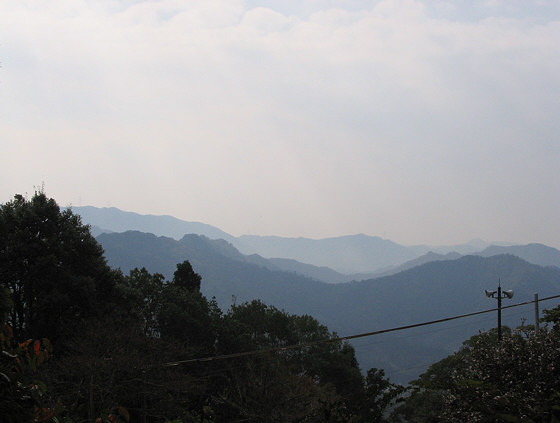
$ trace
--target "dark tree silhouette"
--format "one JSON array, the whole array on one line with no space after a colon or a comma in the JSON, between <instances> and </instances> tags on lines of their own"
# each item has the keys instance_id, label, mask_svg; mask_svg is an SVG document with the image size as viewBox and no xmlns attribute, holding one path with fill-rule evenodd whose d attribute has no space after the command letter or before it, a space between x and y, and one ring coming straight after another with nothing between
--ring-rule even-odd
<instances>
[{"instance_id":1,"label":"dark tree silhouette","mask_svg":"<svg viewBox=\"0 0 560 423\"><path fill-rule=\"evenodd\" d=\"M191 265L188 260L184 261L184 262L177 264L177 269L174 273L172 283L177 286L184 288L191 292L196 292L200 291L201 281L201 276L194 271Z\"/></svg>"},{"instance_id":2,"label":"dark tree silhouette","mask_svg":"<svg viewBox=\"0 0 560 423\"><path fill-rule=\"evenodd\" d=\"M80 320L103 313L114 286L114 273L106 263L101 247L90 233L88 226L82 224L80 217L68 209L61 211L55 200L47 198L44 192L36 192L29 200L17 194L12 201L0 206L0 287L6 287L10 290L14 305L8 317L8 323L13 328L15 341L20 341L30 338L48 337L55 343L63 337L72 334Z\"/></svg>"}]
</instances>

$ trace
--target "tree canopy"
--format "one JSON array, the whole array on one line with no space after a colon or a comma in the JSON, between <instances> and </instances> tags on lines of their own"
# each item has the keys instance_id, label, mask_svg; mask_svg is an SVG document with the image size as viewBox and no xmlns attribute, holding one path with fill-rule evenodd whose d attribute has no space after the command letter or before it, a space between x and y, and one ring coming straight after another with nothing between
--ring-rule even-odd
<instances>
[{"instance_id":1,"label":"tree canopy","mask_svg":"<svg viewBox=\"0 0 560 423\"><path fill-rule=\"evenodd\" d=\"M75 330L80 321L93 315L100 315L107 310L106 304L115 286L114 277L103 256L103 250L90 233L88 225L83 225L79 216L72 213L70 209L61 210L55 201L47 197L44 192L36 192L29 200L17 194L12 201L0 206L0 286L7 287L11 292L13 307L8 317L8 322L13 329L15 340L47 336L55 343Z\"/></svg>"},{"instance_id":2,"label":"tree canopy","mask_svg":"<svg viewBox=\"0 0 560 423\"><path fill-rule=\"evenodd\" d=\"M209 422L380 422L398 392L380 370L372 369L365 378L360 371L352 345L337 340L336 335L310 316L292 315L260 301L234 305L224 313L213 300L208 300L200 293L201 279L187 259L179 264L171 282L143 268L135 268L127 275L109 268L100 247L80 218L69 209L62 209L40 190L29 199L17 194L14 200L0 206L0 320L3 355L0 364L0 410L7 421L70 421ZM292 349L282 347L311 342L315 344ZM54 352L47 338L53 339ZM50 357L48 364L38 367Z\"/></svg>"},{"instance_id":3,"label":"tree canopy","mask_svg":"<svg viewBox=\"0 0 560 423\"><path fill-rule=\"evenodd\" d=\"M557 422L560 417L560 332L555 326L552 330L542 329L536 333L527 331L522 328L512 331L506 328L503 339L499 342L496 329L471 337L458 352L434 364L417 380L411 383L414 389L405 402L394 414L404 421L437 422Z\"/></svg>"}]
</instances>

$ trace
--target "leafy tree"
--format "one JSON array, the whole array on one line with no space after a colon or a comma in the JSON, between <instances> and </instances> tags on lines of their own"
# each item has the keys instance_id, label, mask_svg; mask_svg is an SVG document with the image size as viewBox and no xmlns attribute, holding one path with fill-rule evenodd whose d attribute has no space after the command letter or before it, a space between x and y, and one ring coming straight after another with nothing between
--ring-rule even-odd
<instances>
[{"instance_id":1,"label":"leafy tree","mask_svg":"<svg viewBox=\"0 0 560 423\"><path fill-rule=\"evenodd\" d=\"M172 283L178 287L184 288L190 292L199 292L201 284L201 276L194 271L191 265L188 260L184 261L184 262L177 264L177 268L174 274L173 278Z\"/></svg>"},{"instance_id":2,"label":"leafy tree","mask_svg":"<svg viewBox=\"0 0 560 423\"><path fill-rule=\"evenodd\" d=\"M165 288L163 275L157 273L151 274L144 268L140 269L134 268L127 276L122 279L118 285L126 302L124 306L131 313L137 324L140 324L143 332L145 336L156 337L160 336L160 331L158 321L158 317L162 311L163 292Z\"/></svg>"},{"instance_id":3,"label":"leafy tree","mask_svg":"<svg viewBox=\"0 0 560 423\"><path fill-rule=\"evenodd\" d=\"M68 209L61 211L58 205L41 191L36 193L29 200L17 194L12 201L0 206L0 286L9 288L14 305L7 321L13 329L15 339L19 341L30 338L49 337L55 344L60 340L73 334L79 321L92 315L101 315L106 309L105 305L114 287L114 277L104 258L102 249L89 232L89 227L82 224L79 216L75 215Z\"/></svg>"},{"instance_id":4,"label":"leafy tree","mask_svg":"<svg viewBox=\"0 0 560 423\"><path fill-rule=\"evenodd\" d=\"M440 415L445 407L445 397L448 389L451 389L455 385L452 376L456 369L461 369L466 362L462 359L466 350L461 350L456 353L445 358L438 362L431 365L429 369L416 380L411 382L406 399L392 414L394 420L409 422L438 423L441 421Z\"/></svg>"},{"instance_id":5,"label":"leafy tree","mask_svg":"<svg viewBox=\"0 0 560 423\"><path fill-rule=\"evenodd\" d=\"M186 290L172 285L167 285L164 290L162 297L162 307L158 317L158 323L162 339L171 339L189 346L193 348L197 347L203 349L203 353L211 355L214 353L213 347L215 340L215 335L213 330L212 309L211 305L200 292L190 292Z\"/></svg>"},{"instance_id":6,"label":"leafy tree","mask_svg":"<svg viewBox=\"0 0 560 423\"><path fill-rule=\"evenodd\" d=\"M395 414L407 421L486 422L552 422L559 418L560 369L558 365L560 361L560 330L542 330L527 337L522 331L507 332L501 341L498 342L495 330L473 337L455 354L435 364L413 384L417 388L406 401L404 406L398 409Z\"/></svg>"},{"instance_id":7,"label":"leafy tree","mask_svg":"<svg viewBox=\"0 0 560 423\"><path fill-rule=\"evenodd\" d=\"M551 323L556 327L560 322L560 305L547 311L546 309L543 311L544 317L540 320L547 323Z\"/></svg>"},{"instance_id":8,"label":"leafy tree","mask_svg":"<svg viewBox=\"0 0 560 423\"><path fill-rule=\"evenodd\" d=\"M225 416L257 422L288 422L295 421L318 422L337 421L338 416L348 422L348 413L341 410L355 405L344 400L360 394L363 388L362 379L351 345L338 341L319 343L325 341L331 341L335 334L330 333L327 328L309 316L293 316L256 300L242 305L234 305L224 317L218 340L218 354L238 353L247 351L264 350L259 354L243 356L222 362L222 388L214 398L213 407L218 416L218 421L227 421ZM302 349L280 349L291 344L318 342Z\"/></svg>"},{"instance_id":9,"label":"leafy tree","mask_svg":"<svg viewBox=\"0 0 560 423\"><path fill-rule=\"evenodd\" d=\"M181 419L184 423L192 421L199 416L198 404L193 401L205 388L203 383L185 367L165 365L184 357L188 352L182 344L151 337L146 337L140 328L130 327L126 321L116 321L109 316L101 320L89 322L81 328L82 337L75 338L67 345L71 352L51 362L45 376L53 394L62 399L67 408L67 413L76 421L93 421L99 416L117 415L120 407L124 407L130 415L131 422L164 422L175 419Z\"/></svg>"},{"instance_id":10,"label":"leafy tree","mask_svg":"<svg viewBox=\"0 0 560 423\"><path fill-rule=\"evenodd\" d=\"M385 422L387 411L394 403L397 398L404 393L405 387L391 383L386 377L383 369L370 368L367 373L365 380L365 391L363 395L364 399L362 405L361 417L364 421L371 422Z\"/></svg>"},{"instance_id":11,"label":"leafy tree","mask_svg":"<svg viewBox=\"0 0 560 423\"><path fill-rule=\"evenodd\" d=\"M70 415L77 421L90 420L96 416L117 416L118 406L124 406L129 413L132 421L149 422L164 422L177 418L184 423L208 420L211 413L206 400L210 394L204 374L205 368L198 366L167 365L187 358L214 355L215 334L212 329L215 319L219 319L215 303L209 302L198 292L192 292L173 283L166 283L160 274L150 274L146 268L132 270L129 275L118 278L117 288L119 300L118 307L102 317L83 321L79 330L80 336L73 339L68 344L69 353L60 358L49 367L47 375L55 393L67 402Z\"/></svg>"}]
</instances>

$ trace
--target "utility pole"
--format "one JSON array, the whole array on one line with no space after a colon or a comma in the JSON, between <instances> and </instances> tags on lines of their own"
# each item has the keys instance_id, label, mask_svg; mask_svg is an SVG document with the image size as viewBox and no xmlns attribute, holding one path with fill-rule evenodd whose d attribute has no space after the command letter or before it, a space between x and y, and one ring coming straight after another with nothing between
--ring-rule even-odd
<instances>
[{"instance_id":1,"label":"utility pole","mask_svg":"<svg viewBox=\"0 0 560 423\"><path fill-rule=\"evenodd\" d=\"M498 302L498 341L502 340L501 317L502 298L512 298L514 293L513 294L513 290L502 291L501 286L501 282L499 278L499 283L497 291L491 291L485 290L485 293L488 298L492 297L493 298L497 298Z\"/></svg>"},{"instance_id":2,"label":"utility pole","mask_svg":"<svg viewBox=\"0 0 560 423\"><path fill-rule=\"evenodd\" d=\"M501 321L501 303L502 301L500 281L499 280L499 284L497 292L498 310L498 340L500 341L502 340Z\"/></svg>"},{"instance_id":3,"label":"utility pole","mask_svg":"<svg viewBox=\"0 0 560 423\"><path fill-rule=\"evenodd\" d=\"M539 330L539 314L538 293L535 293L534 296L534 301L535 321L535 334L538 334Z\"/></svg>"}]
</instances>

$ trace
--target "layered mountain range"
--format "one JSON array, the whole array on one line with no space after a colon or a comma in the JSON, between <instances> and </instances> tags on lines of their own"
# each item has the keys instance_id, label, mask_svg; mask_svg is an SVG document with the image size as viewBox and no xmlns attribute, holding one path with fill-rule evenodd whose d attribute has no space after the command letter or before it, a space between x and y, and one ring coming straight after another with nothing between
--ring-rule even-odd
<instances>
[{"instance_id":1,"label":"layered mountain range","mask_svg":"<svg viewBox=\"0 0 560 423\"><path fill-rule=\"evenodd\" d=\"M500 253L511 253L536 264L560 266L560 251L540 244L533 244L529 247L500 243L490 243L477 239L461 245L445 246L430 246L424 245L406 246L378 237L361 234L316 240L307 238L287 238L272 236L246 235L235 237L213 226L204 223L184 221L171 216L142 215L113 208L86 207L73 207L74 212L81 215L84 222L91 225L94 236L105 233L135 230L180 240L185 234L194 234L206 236L210 239L222 239L228 242L244 255L257 254L265 258L272 259L280 269L297 272L325 282L340 282L365 279L375 276L391 274L412 266L429 261L453 258L467 254L494 255Z\"/></svg>"},{"instance_id":2,"label":"layered mountain range","mask_svg":"<svg viewBox=\"0 0 560 423\"><path fill-rule=\"evenodd\" d=\"M446 247L432 248L423 246L405 247L379 238L362 235L324 240L293 239L278 239L274 237L220 237L220 230L203 224L191 224L169 217L162 217L166 236L158 228L158 216L135 216L127 222L126 213L116 209L88 209L89 214L81 212L83 208L73 208L74 212L82 215L83 222L96 226L93 232L103 247L109 264L126 272L135 267L143 267L171 278L177 264L188 259L202 278L202 291L208 298L215 297L222 309L226 309L233 303L258 299L292 313L311 315L342 336L364 333L439 319L496 307L496 301L485 296L484 289L496 289L499 280L505 289L513 289L515 293L513 300L504 300L504 305L532 300L535 292L542 298L560 294L560 251L540 244L520 246L491 246L478 242L460 246L453 252ZM476 333L496 326L496 312L491 312L471 317L353 340L361 367L365 370L371 367L383 368L393 381L406 383L423 371L431 364L458 349L463 341ZM533 305L529 305L503 310L503 323L512 327L533 323ZM100 218L104 212L120 218L120 226ZM541 308L551 308L558 304L558 299L542 302ZM322 264L330 260L340 263L336 271ZM364 265L372 257L376 257L375 264L368 268ZM273 257L283 249L292 256ZM302 256L311 259L306 263L301 261ZM343 258L336 261L336 250ZM94 220L92 212L98 213Z\"/></svg>"}]
</instances>

